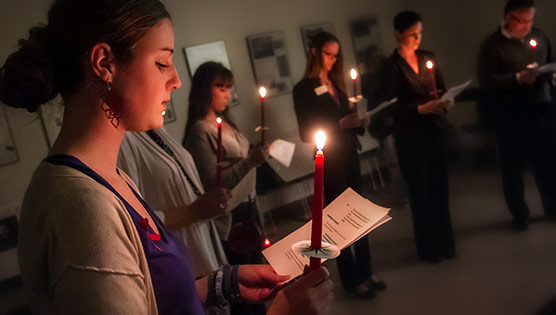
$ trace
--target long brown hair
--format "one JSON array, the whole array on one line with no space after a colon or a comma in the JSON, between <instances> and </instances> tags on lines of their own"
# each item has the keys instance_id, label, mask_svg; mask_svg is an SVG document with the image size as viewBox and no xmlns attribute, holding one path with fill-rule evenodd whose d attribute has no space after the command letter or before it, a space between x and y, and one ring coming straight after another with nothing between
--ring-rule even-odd
<instances>
[{"instance_id":1,"label":"long brown hair","mask_svg":"<svg viewBox=\"0 0 556 315\"><path fill-rule=\"evenodd\" d=\"M313 37L310 42L308 53L308 60L304 78L318 78L323 66L322 53L322 48L326 43L333 42L337 43L340 47L336 57L336 61L328 74L332 83L345 94L346 90L343 65L343 56L340 42L339 41L336 36L328 32L321 32Z\"/></svg>"},{"instance_id":2,"label":"long brown hair","mask_svg":"<svg viewBox=\"0 0 556 315\"><path fill-rule=\"evenodd\" d=\"M189 99L188 119L186 125L184 141L192 127L197 121L205 118L212 104L212 90L213 86L224 86L230 88L234 85L234 80L232 72L220 63L210 61L204 63L198 67L193 76ZM229 114L228 106L220 115L227 123L235 129L237 129Z\"/></svg>"}]
</instances>

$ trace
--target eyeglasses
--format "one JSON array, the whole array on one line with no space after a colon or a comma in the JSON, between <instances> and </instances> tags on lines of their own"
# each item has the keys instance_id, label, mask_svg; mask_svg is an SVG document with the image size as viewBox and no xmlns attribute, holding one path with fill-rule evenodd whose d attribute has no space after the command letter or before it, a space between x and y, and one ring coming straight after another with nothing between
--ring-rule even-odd
<instances>
[{"instance_id":1,"label":"eyeglasses","mask_svg":"<svg viewBox=\"0 0 556 315\"><path fill-rule=\"evenodd\" d=\"M531 24L533 23L533 19L527 20L521 19L510 13L508 13L508 16L517 23L522 24Z\"/></svg>"}]
</instances>

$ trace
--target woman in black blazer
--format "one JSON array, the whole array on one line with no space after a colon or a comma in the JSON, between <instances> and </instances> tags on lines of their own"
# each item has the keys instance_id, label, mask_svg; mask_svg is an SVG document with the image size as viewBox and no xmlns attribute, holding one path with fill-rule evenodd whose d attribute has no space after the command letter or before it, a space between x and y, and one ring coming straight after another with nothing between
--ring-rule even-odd
<instances>
[{"instance_id":1,"label":"woman in black blazer","mask_svg":"<svg viewBox=\"0 0 556 315\"><path fill-rule=\"evenodd\" d=\"M340 44L335 36L327 32L323 32L314 37L311 42L306 71L304 78L295 85L293 93L295 110L301 139L305 142L314 143L315 132L321 129L326 133L327 139L325 148L326 156L324 167L324 196L326 204L330 203L348 187L360 192L361 178L357 149L361 147L356 135L363 133L368 121L360 120L357 114L350 107L346 93L343 69L343 62ZM367 238L363 237L353 245L355 256L348 248L342 251L341 255L336 259L343 286L350 293L358 297L374 297L374 289L385 289L385 284L372 275L371 271L369 243Z\"/></svg>"},{"instance_id":2,"label":"woman in black blazer","mask_svg":"<svg viewBox=\"0 0 556 315\"><path fill-rule=\"evenodd\" d=\"M449 126L445 115L451 101L435 100L433 78L438 90L444 90L444 84L434 53L418 49L421 42L422 32L422 19L416 12L404 11L395 16L394 24L398 47L386 61L379 75L380 86L378 90L381 95L379 99L385 100L397 97L398 101L393 107L393 131L399 163L406 184L413 217L414 230L418 256L422 260L429 263L437 263L444 259L452 259L456 257L453 233L449 211L448 169L447 164L447 130ZM434 77L427 69L426 64L429 60L433 62Z\"/></svg>"}]
</instances>

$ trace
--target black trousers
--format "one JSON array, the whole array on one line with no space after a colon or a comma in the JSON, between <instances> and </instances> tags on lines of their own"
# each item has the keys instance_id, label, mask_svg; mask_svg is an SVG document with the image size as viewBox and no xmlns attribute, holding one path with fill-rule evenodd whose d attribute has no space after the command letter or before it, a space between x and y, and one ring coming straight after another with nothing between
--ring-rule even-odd
<instances>
[{"instance_id":1,"label":"black trousers","mask_svg":"<svg viewBox=\"0 0 556 315\"><path fill-rule=\"evenodd\" d=\"M523 175L526 167L530 167L540 194L545 214L552 217L556 216L556 120L552 109L547 105L516 112L511 115L506 115L498 125L495 131L498 148L504 195L508 208L516 223L526 222L529 216L529 210L524 199L524 186Z\"/></svg>"},{"instance_id":2,"label":"black trousers","mask_svg":"<svg viewBox=\"0 0 556 315\"><path fill-rule=\"evenodd\" d=\"M449 209L449 187L447 157L447 133L443 130L430 130L426 131L416 130L415 132L395 136L396 146L400 168L406 184L412 213L415 239L418 256L423 259L436 259L442 256L455 254L455 245Z\"/></svg>"},{"instance_id":3,"label":"black trousers","mask_svg":"<svg viewBox=\"0 0 556 315\"><path fill-rule=\"evenodd\" d=\"M330 203L349 187L359 192L361 187L361 177L359 161L357 151L354 147L353 150L345 150L342 152L327 152L325 163L324 194L326 204ZM342 250L340 256L336 258L337 266L343 287L348 291L352 290L370 278L372 274L370 249L367 237L363 237L348 248Z\"/></svg>"}]
</instances>

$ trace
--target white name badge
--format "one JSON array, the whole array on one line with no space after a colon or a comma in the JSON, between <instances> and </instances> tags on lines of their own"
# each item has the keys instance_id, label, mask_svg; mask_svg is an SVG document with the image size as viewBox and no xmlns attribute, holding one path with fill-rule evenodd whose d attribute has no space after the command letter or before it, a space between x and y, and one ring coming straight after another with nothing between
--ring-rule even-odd
<instances>
[{"instance_id":1,"label":"white name badge","mask_svg":"<svg viewBox=\"0 0 556 315\"><path fill-rule=\"evenodd\" d=\"M328 88L324 85L322 85L314 89L317 96L319 96L323 94L328 92Z\"/></svg>"}]
</instances>

